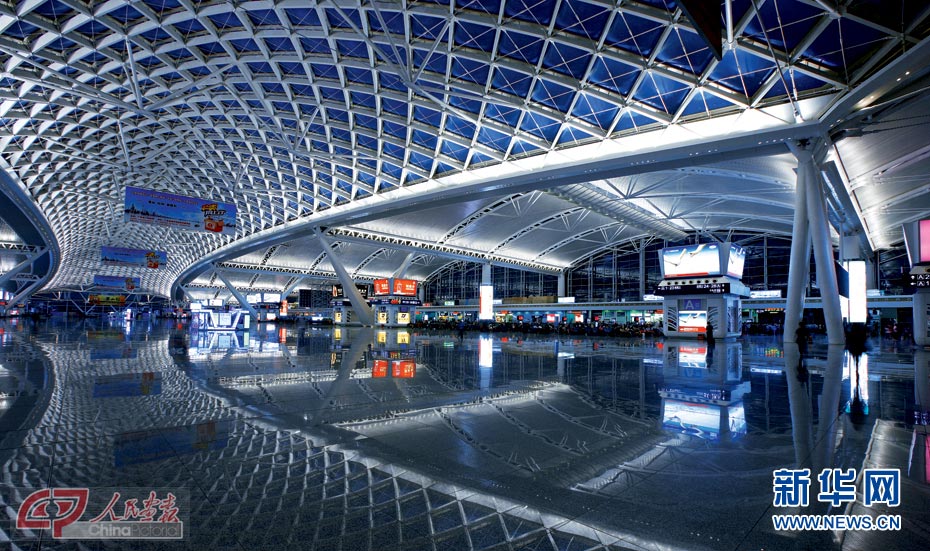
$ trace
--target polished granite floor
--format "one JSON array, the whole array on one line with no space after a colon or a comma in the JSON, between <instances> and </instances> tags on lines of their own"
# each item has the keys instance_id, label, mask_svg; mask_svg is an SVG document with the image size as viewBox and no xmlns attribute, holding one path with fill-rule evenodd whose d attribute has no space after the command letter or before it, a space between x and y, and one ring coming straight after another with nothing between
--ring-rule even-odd
<instances>
[{"instance_id":1,"label":"polished granite floor","mask_svg":"<svg viewBox=\"0 0 930 551\"><path fill-rule=\"evenodd\" d=\"M844 350L815 342L805 354L771 336L718 342L712 350L695 341L551 337L515 334L457 335L431 332L264 325L245 333L198 332L170 321L0 322L0 549L245 549L422 550L745 549L930 549L930 436L914 415L930 408L930 352L901 343L875 341L857 366ZM16 529L15 517L26 496L42 488L90 488L86 519L103 514L114 491L122 493L112 514L127 513L123 499L139 494L139 510L147 491L175 495L185 538L175 541L63 540L44 529ZM773 508L773 470L806 468L815 473L826 467L901 469L901 505L864 507L861 500L832 509L815 501L808 510ZM901 514L900 531L775 531L772 514Z\"/></svg>"}]
</instances>

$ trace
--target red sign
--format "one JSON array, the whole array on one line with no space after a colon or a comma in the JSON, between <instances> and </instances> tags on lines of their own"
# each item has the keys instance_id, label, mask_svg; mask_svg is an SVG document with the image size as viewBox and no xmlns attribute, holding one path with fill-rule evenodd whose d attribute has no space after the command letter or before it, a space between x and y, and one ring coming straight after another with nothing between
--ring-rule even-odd
<instances>
[{"instance_id":1,"label":"red sign","mask_svg":"<svg viewBox=\"0 0 930 551\"><path fill-rule=\"evenodd\" d=\"M372 370L372 378L383 378L387 376L388 362L387 360L374 360Z\"/></svg>"},{"instance_id":2,"label":"red sign","mask_svg":"<svg viewBox=\"0 0 930 551\"><path fill-rule=\"evenodd\" d=\"M374 291L374 295L386 295L390 294L390 287L388 279L376 279L373 281Z\"/></svg>"},{"instance_id":3,"label":"red sign","mask_svg":"<svg viewBox=\"0 0 930 551\"><path fill-rule=\"evenodd\" d=\"M397 378L413 378L415 374L416 366L414 361L410 360L391 361L392 371L392 377Z\"/></svg>"},{"instance_id":4,"label":"red sign","mask_svg":"<svg viewBox=\"0 0 930 551\"><path fill-rule=\"evenodd\" d=\"M417 283L415 280L399 279L393 279L393 295L410 296L416 296L417 292Z\"/></svg>"}]
</instances>

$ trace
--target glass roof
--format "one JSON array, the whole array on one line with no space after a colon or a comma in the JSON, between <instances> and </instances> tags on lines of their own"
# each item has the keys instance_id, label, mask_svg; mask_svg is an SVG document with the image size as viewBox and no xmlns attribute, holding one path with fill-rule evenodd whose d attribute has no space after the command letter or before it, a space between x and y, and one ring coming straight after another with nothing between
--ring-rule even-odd
<instances>
[{"instance_id":1,"label":"glass roof","mask_svg":"<svg viewBox=\"0 0 930 551\"><path fill-rule=\"evenodd\" d=\"M818 2L803 0L734 0L731 43L718 61L675 1L516 0L402 1L336 0L314 4L284 0L242 3L129 0L102 3L73 1L24 2L0 7L0 55L4 68L0 107L0 152L6 168L27 187L53 227L64 259L49 287L64 288L83 284L91 271L104 269L94 262L100 245L136 247L158 242L170 251L169 269L144 278L144 289L165 295L179 274L207 255L243 238L316 218L330 209L483 167L726 115L849 92L883 65L927 36L926 12L915 3L853 2L843 13L831 13ZM124 223L120 212L124 187L128 185L236 203L240 212L236 236L205 235Z\"/></svg>"}]
</instances>

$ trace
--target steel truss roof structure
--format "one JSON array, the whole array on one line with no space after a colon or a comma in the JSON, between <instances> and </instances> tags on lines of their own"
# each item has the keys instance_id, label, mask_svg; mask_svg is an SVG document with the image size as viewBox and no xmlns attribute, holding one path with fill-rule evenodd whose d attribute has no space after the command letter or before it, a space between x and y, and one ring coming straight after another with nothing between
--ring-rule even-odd
<instances>
[{"instance_id":1,"label":"steel truss roof structure","mask_svg":"<svg viewBox=\"0 0 930 551\"><path fill-rule=\"evenodd\" d=\"M410 277L425 277L447 263L469 259L547 272L559 271L608 246L655 235L671 238L724 228L784 234L790 233L795 161L783 144L808 137L819 141L838 231L861 232L874 250L901 241L897 225L930 211L923 184L930 142L921 136L927 69L930 5L905 1L734 0L721 3L721 22L727 39L718 60L674 0L557 0L315 1L51 0L0 3L0 165L42 210L60 247L60 265L46 289L84 288L93 274L139 275L131 268L101 266L99 246L162 247L170 251L168 268L143 275L142 291L166 296L183 283L205 284L212 263L226 261L262 269L327 269L320 248L308 237L320 227L339 245L340 262L360 279L391 275L404 265ZM127 185L237 204L236 236L188 232L123 222L123 192Z\"/></svg>"}]
</instances>

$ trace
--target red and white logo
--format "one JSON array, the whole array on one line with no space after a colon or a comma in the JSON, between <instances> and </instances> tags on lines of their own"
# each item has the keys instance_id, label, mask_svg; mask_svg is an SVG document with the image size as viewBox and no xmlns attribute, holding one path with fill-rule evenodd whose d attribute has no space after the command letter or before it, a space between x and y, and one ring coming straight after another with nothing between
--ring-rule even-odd
<instances>
[{"instance_id":1,"label":"red and white logo","mask_svg":"<svg viewBox=\"0 0 930 551\"><path fill-rule=\"evenodd\" d=\"M17 515L16 526L19 529L51 529L54 538L61 538L63 528L79 520L87 507L89 492L87 488L48 488L32 492L21 505ZM50 505L54 505L54 511L50 511Z\"/></svg>"}]
</instances>

